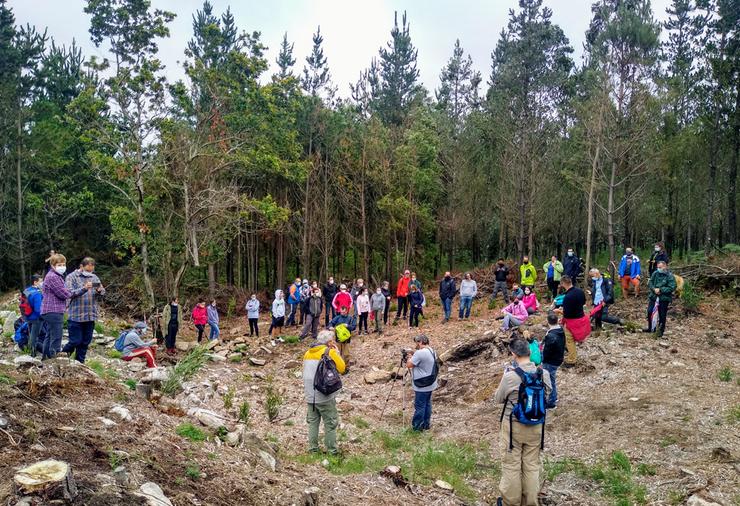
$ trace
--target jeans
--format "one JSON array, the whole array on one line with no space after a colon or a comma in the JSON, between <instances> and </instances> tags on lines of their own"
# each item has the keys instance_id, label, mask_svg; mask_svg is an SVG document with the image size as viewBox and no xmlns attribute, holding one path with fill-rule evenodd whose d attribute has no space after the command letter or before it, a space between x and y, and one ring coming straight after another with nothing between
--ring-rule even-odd
<instances>
[{"instance_id":1,"label":"jeans","mask_svg":"<svg viewBox=\"0 0 740 506\"><path fill-rule=\"evenodd\" d=\"M324 422L325 442L326 451L335 455L338 451L336 443L336 430L338 426L338 414L336 404L336 400L332 399L331 401L323 403L311 403L307 404L307 415L306 419L309 426L309 451L319 452L318 436L321 419Z\"/></svg>"},{"instance_id":2,"label":"jeans","mask_svg":"<svg viewBox=\"0 0 740 506\"><path fill-rule=\"evenodd\" d=\"M594 314L593 318L594 322L594 326L598 329L602 327L602 322L613 324L620 324L621 320L617 317L610 316L608 313L609 307L608 305L604 305L601 311Z\"/></svg>"},{"instance_id":3,"label":"jeans","mask_svg":"<svg viewBox=\"0 0 740 506\"><path fill-rule=\"evenodd\" d=\"M195 326L198 332L197 341L199 343L201 342L205 328L205 324L195 324Z\"/></svg>"},{"instance_id":4,"label":"jeans","mask_svg":"<svg viewBox=\"0 0 740 506\"><path fill-rule=\"evenodd\" d=\"M379 310L374 310L373 313L375 321L375 326L376 332L382 334L383 332L383 328L384 322L383 320L384 316L383 311ZM386 315L387 317L387 312Z\"/></svg>"},{"instance_id":5,"label":"jeans","mask_svg":"<svg viewBox=\"0 0 740 506\"><path fill-rule=\"evenodd\" d=\"M552 278L548 278L547 281L547 285L553 299L557 296L560 282L558 281L553 280Z\"/></svg>"},{"instance_id":6,"label":"jeans","mask_svg":"<svg viewBox=\"0 0 740 506\"><path fill-rule=\"evenodd\" d=\"M658 328L659 334L662 335L665 330L668 308L670 302L668 301L658 300L658 315L659 319ZM652 327L652 314L656 301L657 300L650 300L649 303L647 313L648 327L653 331L657 330Z\"/></svg>"},{"instance_id":7,"label":"jeans","mask_svg":"<svg viewBox=\"0 0 740 506\"><path fill-rule=\"evenodd\" d=\"M80 362L84 363L89 346L92 341L95 321L79 322L68 320L68 326L69 340L62 350L64 353L75 353L75 359Z\"/></svg>"},{"instance_id":8,"label":"jeans","mask_svg":"<svg viewBox=\"0 0 740 506\"><path fill-rule=\"evenodd\" d=\"M390 307L391 301L390 297L387 297L386 300L385 308L383 314L383 324L386 325L388 324L389 314Z\"/></svg>"},{"instance_id":9,"label":"jeans","mask_svg":"<svg viewBox=\"0 0 740 506\"><path fill-rule=\"evenodd\" d=\"M293 304L289 303L288 305L290 309L290 311L287 320L285 323L286 327L287 326L295 325L295 316L297 309L298 304Z\"/></svg>"},{"instance_id":10,"label":"jeans","mask_svg":"<svg viewBox=\"0 0 740 506\"><path fill-rule=\"evenodd\" d=\"M469 318L472 306L472 302L473 298L472 296L461 296L460 299L459 314L459 318Z\"/></svg>"},{"instance_id":11,"label":"jeans","mask_svg":"<svg viewBox=\"0 0 740 506\"><path fill-rule=\"evenodd\" d=\"M402 315L405 320L407 315L408 301L408 297L397 296L397 302L398 306L397 308L396 319L400 318Z\"/></svg>"},{"instance_id":12,"label":"jeans","mask_svg":"<svg viewBox=\"0 0 740 506\"><path fill-rule=\"evenodd\" d=\"M31 350L31 356L36 358L37 352L37 348L39 345L38 340L38 336L43 324L40 316L37 320L29 320L29 341L28 345Z\"/></svg>"},{"instance_id":13,"label":"jeans","mask_svg":"<svg viewBox=\"0 0 740 506\"><path fill-rule=\"evenodd\" d=\"M416 391L415 393L414 406L415 410L412 421L412 428L417 431L428 430L430 429L432 410L432 404L431 400L432 396L432 392L420 392Z\"/></svg>"},{"instance_id":14,"label":"jeans","mask_svg":"<svg viewBox=\"0 0 740 506\"><path fill-rule=\"evenodd\" d=\"M508 313L504 313L504 317L502 327L502 329L506 331L513 327L517 327L521 325L522 321L516 318L510 313L506 312Z\"/></svg>"},{"instance_id":15,"label":"jeans","mask_svg":"<svg viewBox=\"0 0 740 506\"><path fill-rule=\"evenodd\" d=\"M258 318L248 318L249 325L250 331L250 337L254 335L259 336L258 322Z\"/></svg>"},{"instance_id":16,"label":"jeans","mask_svg":"<svg viewBox=\"0 0 740 506\"><path fill-rule=\"evenodd\" d=\"M219 324L214 322L209 322L210 330L209 340L219 339L220 333Z\"/></svg>"},{"instance_id":17,"label":"jeans","mask_svg":"<svg viewBox=\"0 0 740 506\"><path fill-rule=\"evenodd\" d=\"M556 382L556 374L559 366L543 363L542 366L549 373L551 381L552 387L549 397L546 400L546 404L548 408L554 407L557 403L558 400Z\"/></svg>"},{"instance_id":18,"label":"jeans","mask_svg":"<svg viewBox=\"0 0 740 506\"><path fill-rule=\"evenodd\" d=\"M361 312L359 315L359 320L358 331L368 333L368 324L369 312Z\"/></svg>"},{"instance_id":19,"label":"jeans","mask_svg":"<svg viewBox=\"0 0 740 506\"><path fill-rule=\"evenodd\" d=\"M420 315L422 311L420 307L418 308L411 307L409 314L409 326L412 327L418 327L419 325L419 315Z\"/></svg>"},{"instance_id":20,"label":"jeans","mask_svg":"<svg viewBox=\"0 0 740 506\"><path fill-rule=\"evenodd\" d=\"M490 300L495 300L496 296L500 290L503 294L504 300L508 304L510 300L508 287L506 281L496 281L494 285L494 289Z\"/></svg>"},{"instance_id":21,"label":"jeans","mask_svg":"<svg viewBox=\"0 0 740 506\"><path fill-rule=\"evenodd\" d=\"M442 302L444 310L444 316L445 320L449 320L451 313L452 303L452 299L450 298L446 298L442 300Z\"/></svg>"},{"instance_id":22,"label":"jeans","mask_svg":"<svg viewBox=\"0 0 740 506\"><path fill-rule=\"evenodd\" d=\"M171 350L175 348L176 339L179 329L179 325L177 320L171 320L168 324L168 330L167 334L165 338L165 343L166 349Z\"/></svg>"},{"instance_id":23,"label":"jeans","mask_svg":"<svg viewBox=\"0 0 740 506\"><path fill-rule=\"evenodd\" d=\"M332 300L326 300L325 303L325 326L328 327L330 320L334 318L336 315L336 311L332 305Z\"/></svg>"},{"instance_id":24,"label":"jeans","mask_svg":"<svg viewBox=\"0 0 740 506\"><path fill-rule=\"evenodd\" d=\"M47 335L43 344L43 358L52 358L60 351L63 331L63 313L47 313L41 316L43 320L47 325Z\"/></svg>"}]
</instances>

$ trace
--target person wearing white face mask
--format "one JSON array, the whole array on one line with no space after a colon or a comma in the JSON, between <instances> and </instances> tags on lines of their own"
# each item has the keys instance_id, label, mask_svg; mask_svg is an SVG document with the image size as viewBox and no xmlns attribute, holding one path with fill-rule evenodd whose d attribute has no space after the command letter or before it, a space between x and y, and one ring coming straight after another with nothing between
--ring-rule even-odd
<instances>
[{"instance_id":1,"label":"person wearing white face mask","mask_svg":"<svg viewBox=\"0 0 740 506\"><path fill-rule=\"evenodd\" d=\"M572 247L569 247L565 256L562 263L563 265L563 270L562 275L566 275L575 281L580 274L581 270L581 259L577 255Z\"/></svg>"},{"instance_id":2,"label":"person wearing white face mask","mask_svg":"<svg viewBox=\"0 0 740 506\"><path fill-rule=\"evenodd\" d=\"M245 308L247 311L247 316L250 328L249 335L251 337L255 335L259 338L259 333L258 324L260 303L255 293L252 293L249 300L246 304Z\"/></svg>"},{"instance_id":3,"label":"person wearing white face mask","mask_svg":"<svg viewBox=\"0 0 740 506\"><path fill-rule=\"evenodd\" d=\"M66 303L68 299L79 296L91 289L93 285L91 281L87 281L79 288L70 290L65 287L64 276L66 269L66 258L60 254L53 254L49 260L51 268L45 277L42 287L42 295L41 318L47 325L47 334L43 344L43 359L53 358L60 351L63 331L63 316L66 309Z\"/></svg>"},{"instance_id":4,"label":"person wearing white face mask","mask_svg":"<svg viewBox=\"0 0 740 506\"><path fill-rule=\"evenodd\" d=\"M657 264L657 269L650 278L648 286L649 290L649 302L647 312L648 327L643 332L657 332L657 337L662 337L665 330L668 308L671 301L676 290L676 283L674 275L668 271L667 265L665 261L659 261ZM658 321L656 326L653 321L653 312L657 304Z\"/></svg>"},{"instance_id":5,"label":"person wearing white face mask","mask_svg":"<svg viewBox=\"0 0 740 506\"><path fill-rule=\"evenodd\" d=\"M93 288L71 298L67 307L68 319L67 325L69 336L68 342L62 350L70 356L74 353L75 359L84 364L89 345L92 341L95 323L99 315L98 300L105 295L105 290L95 272L95 259L86 256L82 261L79 269L67 275L65 285L68 290L73 293L88 283L92 283Z\"/></svg>"}]
</instances>

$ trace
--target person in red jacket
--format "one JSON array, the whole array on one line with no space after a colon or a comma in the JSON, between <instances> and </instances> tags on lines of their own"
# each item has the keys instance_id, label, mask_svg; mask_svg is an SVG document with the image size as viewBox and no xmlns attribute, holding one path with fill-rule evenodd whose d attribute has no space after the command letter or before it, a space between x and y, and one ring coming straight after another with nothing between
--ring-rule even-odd
<instances>
[{"instance_id":1,"label":"person in red jacket","mask_svg":"<svg viewBox=\"0 0 740 506\"><path fill-rule=\"evenodd\" d=\"M410 278L411 274L409 270L405 270L403 275L398 281L396 293L398 306L395 320L398 320L402 315L405 320L407 318L408 300Z\"/></svg>"},{"instance_id":2,"label":"person in red jacket","mask_svg":"<svg viewBox=\"0 0 740 506\"><path fill-rule=\"evenodd\" d=\"M195 326L198 331L198 335L197 340L199 344L202 339L205 327L207 323L207 310L205 300L201 299L196 305L193 309L192 314L192 319Z\"/></svg>"},{"instance_id":3,"label":"person in red jacket","mask_svg":"<svg viewBox=\"0 0 740 506\"><path fill-rule=\"evenodd\" d=\"M332 306L337 314L341 313L341 308L344 307L348 308L353 307L353 303L352 298L350 294L347 290L347 286L344 284L340 284L340 290L334 297L332 301Z\"/></svg>"}]
</instances>

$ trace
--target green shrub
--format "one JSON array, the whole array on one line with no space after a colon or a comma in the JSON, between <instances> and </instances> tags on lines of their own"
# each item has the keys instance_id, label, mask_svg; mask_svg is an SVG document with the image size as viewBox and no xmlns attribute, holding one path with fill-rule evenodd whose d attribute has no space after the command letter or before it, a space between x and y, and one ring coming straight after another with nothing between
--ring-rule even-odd
<instances>
[{"instance_id":1,"label":"green shrub","mask_svg":"<svg viewBox=\"0 0 740 506\"><path fill-rule=\"evenodd\" d=\"M223 398L224 405L224 409L229 410L233 407L233 400L236 392L233 386L231 386L224 395Z\"/></svg>"},{"instance_id":2,"label":"green shrub","mask_svg":"<svg viewBox=\"0 0 740 506\"><path fill-rule=\"evenodd\" d=\"M106 379L113 379L118 377L118 372L115 370L106 366L101 362L92 358L91 360L86 361L86 365L92 370L100 377ZM69 359L73 360L72 355Z\"/></svg>"},{"instance_id":3,"label":"green shrub","mask_svg":"<svg viewBox=\"0 0 740 506\"><path fill-rule=\"evenodd\" d=\"M198 346L189 352L187 356L178 362L169 375L167 379L162 385L162 392L167 395L174 396L181 387L181 382L186 381L196 374L203 366L208 359L206 347Z\"/></svg>"},{"instance_id":4,"label":"green shrub","mask_svg":"<svg viewBox=\"0 0 740 506\"><path fill-rule=\"evenodd\" d=\"M249 426L250 420L250 405L248 401L243 401L239 408L238 420L247 426Z\"/></svg>"},{"instance_id":5,"label":"green shrub","mask_svg":"<svg viewBox=\"0 0 740 506\"><path fill-rule=\"evenodd\" d=\"M112 359L119 359L124 355L116 349L112 349L107 352L107 356Z\"/></svg>"},{"instance_id":6,"label":"green shrub","mask_svg":"<svg viewBox=\"0 0 740 506\"><path fill-rule=\"evenodd\" d=\"M280 407L283 403L283 399L279 391L271 381L266 387L265 407L268 419L271 422L275 420L278 416Z\"/></svg>"},{"instance_id":7,"label":"green shrub","mask_svg":"<svg viewBox=\"0 0 740 506\"><path fill-rule=\"evenodd\" d=\"M290 344L292 345L297 344L301 341L300 340L299 336L293 335L285 335L287 336L282 336L283 343L286 344Z\"/></svg>"},{"instance_id":8,"label":"green shrub","mask_svg":"<svg viewBox=\"0 0 740 506\"><path fill-rule=\"evenodd\" d=\"M206 434L199 428L193 425L192 423L187 422L180 425L176 428L176 433L180 436L195 442L200 442L206 440Z\"/></svg>"},{"instance_id":9,"label":"green shrub","mask_svg":"<svg viewBox=\"0 0 740 506\"><path fill-rule=\"evenodd\" d=\"M124 380L124 382L123 383L131 390L135 391L136 389L137 381L134 379L129 378L129 379Z\"/></svg>"},{"instance_id":10,"label":"green shrub","mask_svg":"<svg viewBox=\"0 0 740 506\"><path fill-rule=\"evenodd\" d=\"M201 473L200 466L196 463L191 463L186 466L185 472L186 476L192 480L197 480L201 478Z\"/></svg>"},{"instance_id":11,"label":"green shrub","mask_svg":"<svg viewBox=\"0 0 740 506\"><path fill-rule=\"evenodd\" d=\"M725 366L719 371L718 376L720 381L725 382L729 382L733 379L734 374L730 366Z\"/></svg>"},{"instance_id":12,"label":"green shrub","mask_svg":"<svg viewBox=\"0 0 740 506\"><path fill-rule=\"evenodd\" d=\"M231 318L234 314L235 316L236 301L234 297L232 297L228 300L226 318Z\"/></svg>"},{"instance_id":13,"label":"green shrub","mask_svg":"<svg viewBox=\"0 0 740 506\"><path fill-rule=\"evenodd\" d=\"M684 311L691 313L699 313L699 305L703 298L702 294L697 290L695 288L692 283L685 281L683 291L681 297Z\"/></svg>"}]
</instances>

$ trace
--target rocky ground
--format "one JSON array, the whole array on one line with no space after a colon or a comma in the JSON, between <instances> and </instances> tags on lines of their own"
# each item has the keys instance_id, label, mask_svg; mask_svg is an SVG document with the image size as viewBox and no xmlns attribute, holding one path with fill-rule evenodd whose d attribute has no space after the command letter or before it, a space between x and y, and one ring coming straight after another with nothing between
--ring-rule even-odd
<instances>
[{"instance_id":1,"label":"rocky ground","mask_svg":"<svg viewBox=\"0 0 740 506\"><path fill-rule=\"evenodd\" d=\"M417 330L392 325L385 334L353 339L353 364L338 402L342 425L338 434L343 457L307 456L301 360L307 345L246 337L246 320L224 321L222 339L209 350L195 351L207 359L201 368L192 357L183 363L193 333L184 331L176 360L161 356L162 369L153 372L113 357L111 338L101 336L85 367L61 358L38 365L19 357L7 338L0 351L0 504L16 504L22 494L14 479L20 468L51 458L69 464L76 487L75 504L229 505L244 504L493 504L497 495L499 406L490 401L508 358L494 313L477 300L471 321L439 324L439 308L430 307L420 329L447 360L441 371L443 385L434 396L433 431L418 436L405 429L413 410L408 382L391 379L399 363L401 347L410 347ZM740 504L740 378L737 300L712 295L701 306L701 315L684 316L679 301L669 314L669 330L662 340L635 331L643 324L644 299L621 301L611 311L631 322L621 328L607 328L579 348L579 366L558 372L559 408L548 414L542 503L563 505L642 504ZM538 337L544 334L544 315L533 317L525 329ZM179 360L178 375L195 372L178 386L168 379ZM162 499L151 487L151 482L161 487ZM384 470L397 465L397 473Z\"/></svg>"}]
</instances>

